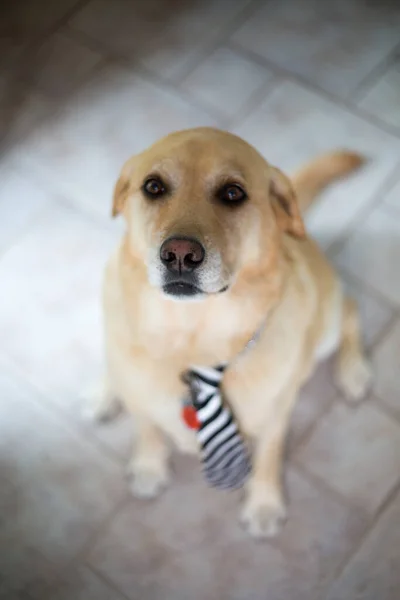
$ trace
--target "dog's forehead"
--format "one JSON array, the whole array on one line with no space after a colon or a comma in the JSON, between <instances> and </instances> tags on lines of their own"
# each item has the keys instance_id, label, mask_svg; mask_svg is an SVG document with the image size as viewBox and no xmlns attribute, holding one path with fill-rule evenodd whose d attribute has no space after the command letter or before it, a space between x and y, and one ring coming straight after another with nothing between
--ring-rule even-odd
<instances>
[{"instance_id":1,"label":"dog's forehead","mask_svg":"<svg viewBox=\"0 0 400 600\"><path fill-rule=\"evenodd\" d=\"M194 176L210 179L218 177L235 177L241 179L246 179L248 175L255 167L259 157L253 148L239 138L228 134L216 135L194 135L172 136L159 141L146 151L141 162L144 171L179 176L184 178Z\"/></svg>"}]
</instances>

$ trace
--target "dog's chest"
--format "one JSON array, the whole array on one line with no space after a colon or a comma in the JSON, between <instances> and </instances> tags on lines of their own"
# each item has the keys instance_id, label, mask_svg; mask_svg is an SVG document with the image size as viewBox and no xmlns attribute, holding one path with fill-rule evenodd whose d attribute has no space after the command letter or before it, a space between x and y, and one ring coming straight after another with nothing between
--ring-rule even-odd
<instances>
[{"instance_id":1,"label":"dog's chest","mask_svg":"<svg viewBox=\"0 0 400 600\"><path fill-rule=\"evenodd\" d=\"M141 306L141 313L138 323L140 340L150 354L155 358L174 363L178 362L187 365L194 363L212 365L222 361L229 361L242 350L257 330L263 315L255 311L248 310L245 304L237 306L233 305L227 306L224 310L219 304L202 307L200 303L185 304L181 303L152 303L147 301L145 306Z\"/></svg>"}]
</instances>

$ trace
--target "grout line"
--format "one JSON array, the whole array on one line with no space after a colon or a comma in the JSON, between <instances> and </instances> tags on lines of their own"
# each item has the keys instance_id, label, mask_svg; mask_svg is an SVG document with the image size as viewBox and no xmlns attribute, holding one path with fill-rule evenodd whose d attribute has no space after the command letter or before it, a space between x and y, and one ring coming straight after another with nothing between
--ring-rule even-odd
<instances>
[{"instance_id":1,"label":"grout line","mask_svg":"<svg viewBox=\"0 0 400 600\"><path fill-rule=\"evenodd\" d=\"M320 475L313 472L295 455L290 457L291 461L289 461L316 485L325 492L335 495L337 499L350 508L365 512L365 513L368 518L368 513L354 501L350 499L339 491L329 485ZM360 409L367 404L373 405L373 399L374 395L370 392L365 399L357 403L350 404L339 394L332 400L328 408L314 423L308 436L307 439L302 440L301 444L302 446L306 445L316 429L320 426L321 422L327 418L329 412L333 409L335 404L337 403L349 410L354 412ZM296 449L300 450L300 444Z\"/></svg>"},{"instance_id":2,"label":"grout line","mask_svg":"<svg viewBox=\"0 0 400 600\"><path fill-rule=\"evenodd\" d=\"M307 89L310 93L318 94L326 100L336 105L357 117L380 129L395 138L399 140L399 131L376 118L364 110L339 96L337 96L313 83L300 75L285 68L260 55L253 51L247 49L237 42L231 40L228 47L245 57L262 66L267 67L285 79L296 83Z\"/></svg>"},{"instance_id":3,"label":"grout line","mask_svg":"<svg viewBox=\"0 0 400 600\"><path fill-rule=\"evenodd\" d=\"M112 235L111 225L113 218L111 215L111 208L112 200L110 196L109 211L109 216L102 216L94 209L90 205L80 201L79 199L73 199L64 195L58 197L59 204L70 210L77 212L78 214L91 221L95 224L97 228L108 234ZM116 238L116 243L122 239L123 232L117 240Z\"/></svg>"},{"instance_id":4,"label":"grout line","mask_svg":"<svg viewBox=\"0 0 400 600\"><path fill-rule=\"evenodd\" d=\"M254 91L241 109L228 120L228 124L229 130L233 131L250 116L253 111L257 109L260 105L270 97L277 87L278 89L282 82L281 78L274 74L271 74L263 84L258 89Z\"/></svg>"},{"instance_id":5,"label":"grout line","mask_svg":"<svg viewBox=\"0 0 400 600\"><path fill-rule=\"evenodd\" d=\"M233 31L237 30L247 18L253 14L263 2L263 0L251 0L243 9L233 16L231 20L212 35L211 40L207 45L200 49L191 62L181 74L177 76L165 77L147 67L143 63L134 61L129 57L114 51L110 51L102 42L95 39L78 29L73 28L67 24L65 31L78 41L90 48L108 57L112 63L128 68L152 83L165 89L186 102L194 108L202 111L225 127L229 118L217 111L207 103L205 103L188 93L181 85L185 78L217 49L227 43Z\"/></svg>"},{"instance_id":6,"label":"grout line","mask_svg":"<svg viewBox=\"0 0 400 600\"><path fill-rule=\"evenodd\" d=\"M41 31L28 42L19 55L17 61L25 65L25 56L28 64L31 57L44 45L47 40L65 26L71 18L89 2L89 0L77 0L73 6L63 15ZM56 98L40 89L40 86L33 85L20 73L15 73L15 69L10 72L10 85L22 86L23 90L27 92L32 91L39 97L46 101L47 107L46 114L38 118L30 127L30 131L39 127L50 118L53 118L61 112L65 102L65 98ZM0 149L4 152L11 147L17 146L26 136L26 132L22 132L18 135L12 135L8 138L6 134L1 142L4 147ZM77 85L74 92L78 91L80 85ZM97 70L95 65L93 71ZM81 84L85 83L84 79Z\"/></svg>"},{"instance_id":7,"label":"grout line","mask_svg":"<svg viewBox=\"0 0 400 600\"><path fill-rule=\"evenodd\" d=\"M72 558L66 561L57 574L55 581L48 586L45 591L45 596L43 600L50 600L57 589L62 588L63 583L65 580L65 575L78 569L84 566L98 575L91 565L87 563L84 557L90 550L96 542L99 537L103 534L113 519L128 503L128 498L126 495L123 499L116 503L116 504L103 519L99 524L97 530L88 536L88 539L81 550ZM114 585L112 587L119 592Z\"/></svg>"},{"instance_id":8,"label":"grout line","mask_svg":"<svg viewBox=\"0 0 400 600\"><path fill-rule=\"evenodd\" d=\"M304 446L309 442L312 436L321 422L327 417L328 413L332 410L334 405L338 400L340 394L334 394L323 409L311 423L307 426L303 432L299 437L297 441L292 447L288 454L289 461L293 460L294 462L296 459L296 453ZM335 387L335 393L337 390L335 385Z\"/></svg>"},{"instance_id":9,"label":"grout line","mask_svg":"<svg viewBox=\"0 0 400 600\"><path fill-rule=\"evenodd\" d=\"M338 568L339 572L332 576L332 580L328 587L330 587L339 576L346 566L352 556L356 553L363 542L391 501L400 489L400 481L395 484L393 488L389 491L387 496L382 502L375 513L371 516L355 502L337 490L329 486L321 476L312 472L304 464L294 457L292 464L312 483L319 489L336 497L336 499L350 508L355 509L364 513L366 520L366 525L355 548L352 548L347 556L340 564ZM375 399L375 395L372 391L368 396L365 401L357 404L349 405L339 394L333 402L337 402L349 409L355 410L369 402L372 406L376 406L380 411L381 405L376 405ZM389 413L386 414L393 419L393 414ZM397 416L395 421L400 422ZM314 429L318 426L316 423ZM322 417L325 418L326 414Z\"/></svg>"},{"instance_id":10,"label":"grout line","mask_svg":"<svg viewBox=\"0 0 400 600\"><path fill-rule=\"evenodd\" d=\"M339 491L327 484L322 477L314 473L303 464L294 460L292 463L295 467L308 481L325 494L336 499L334 500L350 509L355 510L359 513L361 513L367 521L370 517L367 511L361 507L354 501L349 498Z\"/></svg>"},{"instance_id":11,"label":"grout line","mask_svg":"<svg viewBox=\"0 0 400 600\"><path fill-rule=\"evenodd\" d=\"M365 281L352 271L341 265L340 268L334 266L340 278L342 273L343 278L347 278L351 277L353 281L359 288L363 289L377 300L380 302L385 303L388 308L395 312L399 311L399 306L392 300L383 294L379 289L374 287L372 284L365 280ZM331 263L332 263L331 257L327 256Z\"/></svg>"},{"instance_id":12,"label":"grout line","mask_svg":"<svg viewBox=\"0 0 400 600\"><path fill-rule=\"evenodd\" d=\"M98 437L95 432L85 428L84 422L74 418L72 412L60 405L50 400L51 391L41 388L37 383L24 373L14 361L6 360L4 356L0 356L0 367L4 367L12 376L20 379L26 387L30 388L34 392L33 403L38 406L48 414L53 417L72 434L87 442L91 446L95 448L117 467L121 468L121 475L123 478L126 459ZM44 401L39 403L34 397L37 396Z\"/></svg>"},{"instance_id":13,"label":"grout line","mask_svg":"<svg viewBox=\"0 0 400 600\"><path fill-rule=\"evenodd\" d=\"M264 0L250 0L241 11L240 10L235 14L223 25L210 36L209 43L200 48L198 53L194 56L192 61L187 65L186 69L182 69L182 73L175 78L172 76L171 81L176 84L180 85L198 66L214 53L219 48L226 45L233 34L264 4Z\"/></svg>"},{"instance_id":14,"label":"grout line","mask_svg":"<svg viewBox=\"0 0 400 600\"><path fill-rule=\"evenodd\" d=\"M118 589L111 579L109 579L101 572L90 565L86 565L86 568L90 571L99 579L122 598L125 600L132 600L132 597L130 597L126 596L119 588Z\"/></svg>"},{"instance_id":15,"label":"grout line","mask_svg":"<svg viewBox=\"0 0 400 600\"><path fill-rule=\"evenodd\" d=\"M66 12L54 21L47 27L42 29L28 41L26 45L16 59L23 61L23 57L26 56L31 57L33 53L39 49L50 37L56 33L78 12L83 8L83 6L89 2L89 0L77 0ZM11 74L14 73L12 69Z\"/></svg>"},{"instance_id":16,"label":"grout line","mask_svg":"<svg viewBox=\"0 0 400 600\"><path fill-rule=\"evenodd\" d=\"M90 50L97 53L101 54L103 58L113 60L118 60L119 55L110 50L106 48L105 44L90 36L78 28L76 28L68 22L63 26L63 33L73 40L82 45L86 47Z\"/></svg>"},{"instance_id":17,"label":"grout line","mask_svg":"<svg viewBox=\"0 0 400 600\"><path fill-rule=\"evenodd\" d=\"M378 291L369 284L363 281L351 272L335 268L337 275L343 285L348 284L353 287L354 287L359 291L361 295L368 295L376 302L384 306L386 310L392 313L396 311L398 307L394 304L392 304ZM379 334L374 337L373 341L366 345L367 350L370 350L375 343L375 339ZM360 301L357 301L355 294L351 294L351 289L349 294L360 306Z\"/></svg>"},{"instance_id":18,"label":"grout line","mask_svg":"<svg viewBox=\"0 0 400 600\"><path fill-rule=\"evenodd\" d=\"M341 576L351 561L362 547L372 533L378 522L382 516L387 510L400 491L400 481L394 485L371 520L370 524L366 527L363 533L361 533L360 538L355 544L353 548L349 551L334 573L326 596L326 600L334 582L340 579Z\"/></svg>"},{"instance_id":19,"label":"grout line","mask_svg":"<svg viewBox=\"0 0 400 600\"><path fill-rule=\"evenodd\" d=\"M115 63L129 70L132 74L136 74L155 86L163 89L167 92L173 95L178 99L184 102L194 109L202 111L218 124L222 126L225 119L225 117L208 104L190 94L184 89L180 87L170 79L162 77L149 69L145 65L139 64L133 65L131 61L123 57L120 57Z\"/></svg>"},{"instance_id":20,"label":"grout line","mask_svg":"<svg viewBox=\"0 0 400 600\"><path fill-rule=\"evenodd\" d=\"M175 96L178 99L185 102L194 109L199 110L205 113L212 119L218 123L221 119L221 113L215 111L211 106L192 96L183 89L179 87L172 79L164 77L151 70L145 65L121 54L111 51L105 47L104 43L98 41L90 37L82 31L70 28L68 25L65 29L69 37L90 49L102 55L104 61L101 68L114 67L119 67L125 69L130 72L132 76L137 76Z\"/></svg>"},{"instance_id":21,"label":"grout line","mask_svg":"<svg viewBox=\"0 0 400 600\"><path fill-rule=\"evenodd\" d=\"M368 117L374 120L374 126L380 127L381 129L386 130L387 127L390 127L392 134L394 134L398 137L400 137L400 125L396 125L389 123L382 117L374 114L367 109L359 107L359 110L362 111L365 116L362 118L368 119Z\"/></svg>"},{"instance_id":22,"label":"grout line","mask_svg":"<svg viewBox=\"0 0 400 600\"><path fill-rule=\"evenodd\" d=\"M381 203L380 208L382 211L387 213L387 216L394 217L392 218L399 219L400 217L400 209L399 209L384 201Z\"/></svg>"},{"instance_id":23,"label":"grout line","mask_svg":"<svg viewBox=\"0 0 400 600\"><path fill-rule=\"evenodd\" d=\"M396 421L396 424L400 425L400 414L396 410L389 406L375 390L373 390L372 395L372 399L375 400L374 405L384 414L390 419Z\"/></svg>"},{"instance_id":24,"label":"grout line","mask_svg":"<svg viewBox=\"0 0 400 600\"><path fill-rule=\"evenodd\" d=\"M16 246L20 243L25 236L29 234L48 211L59 206L74 212L90 221L99 229L107 234L112 235L110 224L112 218L110 213L109 221L102 217L94 210L92 210L90 206L61 194L62 193L53 188L51 181L45 177L40 175L30 164L24 164L25 176L28 175L34 182L49 198L43 202L43 206L33 213L28 223L21 227L12 240L6 245L0 248L0 261ZM16 163L8 168L19 175L21 174L21 164Z\"/></svg>"},{"instance_id":25,"label":"grout line","mask_svg":"<svg viewBox=\"0 0 400 600\"><path fill-rule=\"evenodd\" d=\"M140 64L134 65L127 59L120 57L116 63L125 68L129 69L132 74L136 74L140 76L148 82L156 86L173 95L180 100L185 102L194 109L202 111L218 124L222 126L221 117L221 113L213 112L216 110L210 107L210 105L196 98L180 87L170 79L162 77L152 71L145 66Z\"/></svg>"},{"instance_id":26,"label":"grout line","mask_svg":"<svg viewBox=\"0 0 400 600\"><path fill-rule=\"evenodd\" d=\"M162 87L186 102L194 108L203 111L218 122L223 128L231 129L238 119L244 117L240 114L243 110L245 118L258 104L254 101L254 97L259 98L256 90L249 100L250 106L245 105L237 114L231 117L227 116L211 105L197 98L186 90L181 85L191 72L218 49L229 44L229 38L242 24L246 20L263 4L263 0L252 0L244 9L234 16L230 22L215 33L214 37L218 36L218 40L201 49L184 73L177 77L164 77L139 62L135 63L132 59L119 53L111 52L99 41L92 38L83 32L67 26L66 30L73 37L93 50L108 55L112 63L131 69L155 85ZM279 81L275 77L260 88L270 85L274 86ZM221 36L221 29L226 30L226 34ZM274 75L273 68L266 71ZM262 99L266 98L265 94Z\"/></svg>"},{"instance_id":27,"label":"grout line","mask_svg":"<svg viewBox=\"0 0 400 600\"><path fill-rule=\"evenodd\" d=\"M309 442L314 433L324 420L326 420L329 414L333 409L337 402L343 403L340 399L340 395L338 394L332 398L327 407L311 425L296 445L295 448L296 453L291 453L289 460L296 468L321 490L327 493L332 494L342 503L351 508L360 510L360 507L337 490L331 487L318 475L309 470L299 458L296 454L299 451ZM350 407L346 405L348 409Z\"/></svg>"},{"instance_id":28,"label":"grout line","mask_svg":"<svg viewBox=\"0 0 400 600\"><path fill-rule=\"evenodd\" d=\"M398 181L399 179L400 161L394 167L379 184L377 190L373 193L371 197L354 215L346 225L339 237L334 240L324 251L331 259L338 254L342 248L356 232L360 227L360 222L365 220L375 209L382 207L384 203L382 197L392 190Z\"/></svg>"},{"instance_id":29,"label":"grout line","mask_svg":"<svg viewBox=\"0 0 400 600\"><path fill-rule=\"evenodd\" d=\"M399 312L395 311L386 324L378 333L370 344L367 346L363 343L363 348L372 372L372 381L365 397L356 402L346 399L336 381L333 382L335 387L339 393L338 400L347 407L354 408L359 404L363 404L371 398L378 398L374 385L375 376L374 363L374 355L377 349L386 339L399 321ZM396 416L396 419L400 420L400 416Z\"/></svg>"},{"instance_id":30,"label":"grout line","mask_svg":"<svg viewBox=\"0 0 400 600\"><path fill-rule=\"evenodd\" d=\"M58 29L64 25L74 16L86 5L88 4L90 0L77 0L71 7L54 25L52 29L52 33L55 33Z\"/></svg>"},{"instance_id":31,"label":"grout line","mask_svg":"<svg viewBox=\"0 0 400 600\"><path fill-rule=\"evenodd\" d=\"M82 548L71 562L72 563L83 562L92 568L91 564L87 561L88 555L93 548L98 543L99 539L105 532L115 517L127 507L129 506L131 498L128 487L122 498L109 512L99 524L96 531L93 531L92 535L90 535L87 541Z\"/></svg>"},{"instance_id":32,"label":"grout line","mask_svg":"<svg viewBox=\"0 0 400 600\"><path fill-rule=\"evenodd\" d=\"M386 325L383 327L371 344L367 349L368 355L372 357L376 350L386 339L393 329L397 323L399 319L400 313L399 315L400 309L396 309Z\"/></svg>"},{"instance_id":33,"label":"grout line","mask_svg":"<svg viewBox=\"0 0 400 600\"><path fill-rule=\"evenodd\" d=\"M109 234L112 234L111 224L113 220L111 213L111 196L109 215L102 215L88 204L67 194L55 186L52 179L45 173L41 169L37 169L35 164L32 163L29 157L21 159L16 157L14 163L8 168L19 175L24 172L24 176L32 179L35 185L41 189L46 194L50 196L49 200L45 202L44 206L33 215L31 221L23 228L23 232L18 234L19 238L28 233L36 224L37 220L41 218L43 213L50 208L58 205L73 211L94 223L96 227ZM13 246L21 240L16 240L4 248L0 248L0 260L8 251Z\"/></svg>"},{"instance_id":34,"label":"grout line","mask_svg":"<svg viewBox=\"0 0 400 600\"><path fill-rule=\"evenodd\" d=\"M396 43L392 49L388 53L362 80L351 94L348 99L356 105L364 99L372 88L393 65L400 49L400 43Z\"/></svg>"}]
</instances>

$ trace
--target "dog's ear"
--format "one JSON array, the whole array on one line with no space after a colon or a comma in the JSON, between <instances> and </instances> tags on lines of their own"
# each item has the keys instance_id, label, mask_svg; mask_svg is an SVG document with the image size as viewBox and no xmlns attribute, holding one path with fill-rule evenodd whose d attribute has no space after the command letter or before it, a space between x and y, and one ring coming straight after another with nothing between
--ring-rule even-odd
<instances>
[{"instance_id":1,"label":"dog's ear","mask_svg":"<svg viewBox=\"0 0 400 600\"><path fill-rule=\"evenodd\" d=\"M121 174L114 188L113 196L112 213L112 217L118 216L122 211L124 207L129 191L130 183L129 178L122 174Z\"/></svg>"},{"instance_id":2,"label":"dog's ear","mask_svg":"<svg viewBox=\"0 0 400 600\"><path fill-rule=\"evenodd\" d=\"M112 216L115 217L122 213L127 199L130 191L131 178L133 170L134 158L136 157L133 157L126 162L123 167L114 189L113 196L112 212Z\"/></svg>"},{"instance_id":3,"label":"dog's ear","mask_svg":"<svg viewBox=\"0 0 400 600\"><path fill-rule=\"evenodd\" d=\"M300 239L305 237L305 226L300 211L295 191L289 179L277 168L271 167L270 194L272 205L278 225L284 232Z\"/></svg>"}]
</instances>

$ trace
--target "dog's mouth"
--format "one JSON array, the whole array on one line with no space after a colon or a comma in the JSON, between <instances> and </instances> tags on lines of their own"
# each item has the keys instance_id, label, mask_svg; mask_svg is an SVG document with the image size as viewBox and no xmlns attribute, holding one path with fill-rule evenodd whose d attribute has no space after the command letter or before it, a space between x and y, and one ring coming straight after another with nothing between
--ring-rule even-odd
<instances>
[{"instance_id":1,"label":"dog's mouth","mask_svg":"<svg viewBox=\"0 0 400 600\"><path fill-rule=\"evenodd\" d=\"M180 281L171 282L164 285L163 288L164 293L170 296L177 297L190 297L197 296L205 294L201 289L194 285L189 283Z\"/></svg>"},{"instance_id":2,"label":"dog's mouth","mask_svg":"<svg viewBox=\"0 0 400 600\"><path fill-rule=\"evenodd\" d=\"M206 296L210 295L219 294L227 291L228 287L229 286L225 286L216 292L207 292L203 290L194 284L182 281L174 281L165 284L162 289L164 293L168 296L178 299L192 298L192 299Z\"/></svg>"}]
</instances>

